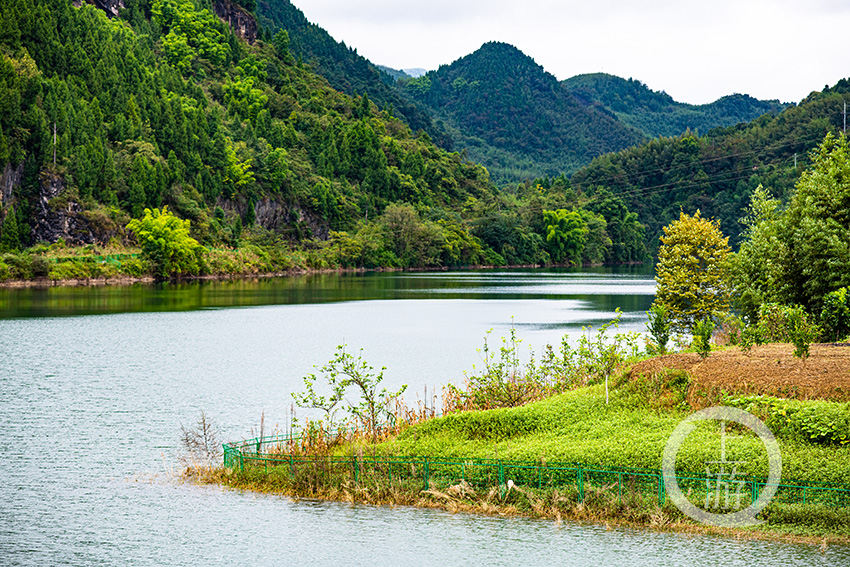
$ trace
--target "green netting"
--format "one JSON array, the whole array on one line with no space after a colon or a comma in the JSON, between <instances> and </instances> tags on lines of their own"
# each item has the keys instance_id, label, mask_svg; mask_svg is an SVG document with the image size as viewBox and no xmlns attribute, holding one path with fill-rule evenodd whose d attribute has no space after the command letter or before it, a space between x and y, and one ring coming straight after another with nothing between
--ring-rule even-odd
<instances>
[{"instance_id":1,"label":"green netting","mask_svg":"<svg viewBox=\"0 0 850 567\"><path fill-rule=\"evenodd\" d=\"M392 485L399 483L408 485L421 483L422 488L450 486L465 482L475 488L505 490L510 484L536 490L559 489L581 501L598 498L616 499L622 501L654 499L661 506L667 498L661 470L621 467L611 468L593 467L576 463L487 459L437 459L421 456L306 456L286 453L296 439L285 436L256 439L224 445L224 467L241 470L260 469L287 475L291 479L309 479L311 484L334 485L349 483ZM767 486L765 478L741 477L718 492L714 480L705 476L683 474L676 477L677 484L690 502L707 509L732 504L736 508L749 506ZM832 483L799 483L786 481L779 485L773 501L780 504L808 504L850 508L850 486Z\"/></svg>"}]
</instances>

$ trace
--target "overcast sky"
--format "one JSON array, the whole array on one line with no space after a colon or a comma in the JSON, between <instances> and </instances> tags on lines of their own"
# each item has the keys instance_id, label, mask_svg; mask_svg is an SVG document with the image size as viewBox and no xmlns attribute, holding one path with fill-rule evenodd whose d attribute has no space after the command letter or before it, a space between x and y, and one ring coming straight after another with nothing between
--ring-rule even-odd
<instances>
[{"instance_id":1,"label":"overcast sky","mask_svg":"<svg viewBox=\"0 0 850 567\"><path fill-rule=\"evenodd\" d=\"M680 102L705 103L735 92L796 103L809 94L850 75L850 52L847 40L850 17L850 0L581 0L291 0L308 18L373 62L396 68L438 68L472 52L488 41L502 41L516 46L560 80L582 73L604 72L641 81L654 90L664 90Z\"/></svg>"}]
</instances>

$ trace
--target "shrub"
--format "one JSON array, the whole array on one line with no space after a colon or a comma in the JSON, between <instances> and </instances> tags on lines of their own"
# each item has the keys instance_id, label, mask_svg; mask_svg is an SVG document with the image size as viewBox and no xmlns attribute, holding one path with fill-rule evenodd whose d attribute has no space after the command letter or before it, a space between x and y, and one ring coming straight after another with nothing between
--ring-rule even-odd
<instances>
[{"instance_id":1,"label":"shrub","mask_svg":"<svg viewBox=\"0 0 850 567\"><path fill-rule=\"evenodd\" d=\"M50 269L50 265L48 260L44 256L38 255L34 255L31 259L31 272L34 277L47 277Z\"/></svg>"},{"instance_id":2,"label":"shrub","mask_svg":"<svg viewBox=\"0 0 850 567\"><path fill-rule=\"evenodd\" d=\"M667 308L663 305L659 304L655 304L646 313L648 318L647 329L651 336L654 343L654 348L660 354L664 354L667 350L666 346L670 338L671 332L671 327Z\"/></svg>"},{"instance_id":3,"label":"shrub","mask_svg":"<svg viewBox=\"0 0 850 567\"><path fill-rule=\"evenodd\" d=\"M190 221L179 219L167 210L167 206L162 209L145 209L145 215L140 219L134 219L127 224L127 229L135 232L142 249L142 254L153 267L157 278L162 279L183 274L198 274L200 269L199 259L203 249L197 241L189 236Z\"/></svg>"},{"instance_id":4,"label":"shrub","mask_svg":"<svg viewBox=\"0 0 850 567\"><path fill-rule=\"evenodd\" d=\"M850 288L844 287L827 294L824 298L824 306L820 318L824 337L830 340L839 341L847 337L850 332Z\"/></svg>"},{"instance_id":5,"label":"shrub","mask_svg":"<svg viewBox=\"0 0 850 567\"><path fill-rule=\"evenodd\" d=\"M790 400L761 395L725 398L724 404L743 409L759 417L775 434L821 444L832 445L844 445L850 443L850 404L820 400L810 401Z\"/></svg>"},{"instance_id":6,"label":"shrub","mask_svg":"<svg viewBox=\"0 0 850 567\"><path fill-rule=\"evenodd\" d=\"M794 356L805 359L809 356L809 349L810 343L816 340L820 334L820 330L818 326L810 322L806 313L802 306L794 306L786 309L786 315L788 328L788 332L790 340L795 347Z\"/></svg>"},{"instance_id":7,"label":"shrub","mask_svg":"<svg viewBox=\"0 0 850 567\"><path fill-rule=\"evenodd\" d=\"M710 342L715 327L713 322L708 318L704 318L703 320L697 321L693 328L693 346L702 359L707 358L711 351L711 346Z\"/></svg>"},{"instance_id":8,"label":"shrub","mask_svg":"<svg viewBox=\"0 0 850 567\"><path fill-rule=\"evenodd\" d=\"M757 325L747 327L742 334L742 348L747 349L754 344L762 344L770 342L792 343L795 347L794 356L801 358L807 358L809 353L809 345L820 337L821 329L811 319L802 306L787 306L774 303L762 304L759 310L759 320Z\"/></svg>"}]
</instances>

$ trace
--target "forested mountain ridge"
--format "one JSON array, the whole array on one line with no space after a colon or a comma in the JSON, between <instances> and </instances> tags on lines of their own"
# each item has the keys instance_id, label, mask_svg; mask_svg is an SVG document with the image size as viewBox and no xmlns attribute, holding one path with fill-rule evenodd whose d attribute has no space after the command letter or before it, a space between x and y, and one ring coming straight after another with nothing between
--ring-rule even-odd
<instances>
[{"instance_id":1,"label":"forested mountain ridge","mask_svg":"<svg viewBox=\"0 0 850 567\"><path fill-rule=\"evenodd\" d=\"M274 260L296 250L300 267L375 266L416 267L433 266L619 262L645 259L643 228L621 201L613 197L589 209L563 176L502 193L495 187L483 167L437 147L425 133L414 135L408 126L368 100L339 93L292 55L287 34L263 35L252 46L244 42L200 0L126 0L116 19L91 6L74 7L70 0L10 0L0 5L0 252L0 279L31 277L34 259L71 245L134 245L129 220L148 216L145 210L167 208L191 223L191 233L219 263L190 262L189 273L287 269L293 262ZM251 245L237 267L213 251ZM70 273L59 269L58 279Z\"/></svg>"},{"instance_id":2,"label":"forested mountain ridge","mask_svg":"<svg viewBox=\"0 0 850 567\"><path fill-rule=\"evenodd\" d=\"M642 134L618 121L613 115L597 107L584 105L568 92L555 78L518 49L505 43L490 42L475 52L416 79L408 80L404 86L409 95L428 106L436 115L450 125L456 147L466 149L471 158L484 164L494 177L501 179L522 179L571 172L599 155L631 146L643 140Z\"/></svg>"},{"instance_id":3,"label":"forested mountain ridge","mask_svg":"<svg viewBox=\"0 0 850 567\"><path fill-rule=\"evenodd\" d=\"M434 123L430 114L393 86L395 78L385 72L342 42L337 41L321 27L308 21L302 12L288 0L259 0L256 13L260 24L273 36L277 31L286 30L290 40L290 49L294 55L313 67L315 72L325 77L333 88L350 95L367 94L379 108L392 107L393 113L404 120L414 132L425 130L436 144L450 150L452 142L442 126Z\"/></svg>"},{"instance_id":4,"label":"forested mountain ridge","mask_svg":"<svg viewBox=\"0 0 850 567\"><path fill-rule=\"evenodd\" d=\"M648 244L657 243L663 226L678 217L680 210L692 215L698 208L704 217L716 217L734 247L739 241L743 227L739 222L754 190L761 184L786 203L793 193L799 176L810 163L809 154L829 132L836 134L843 130L844 104L850 96L850 81L842 79L834 87L810 94L806 99L776 114L767 114L749 123L714 129L699 137L691 133L665 138L659 138L629 149L599 157L571 177L573 188L589 196L598 190L620 196L647 228Z\"/></svg>"},{"instance_id":5,"label":"forested mountain ridge","mask_svg":"<svg viewBox=\"0 0 850 567\"><path fill-rule=\"evenodd\" d=\"M90 5L74 8L69 0L12 0L2 4L0 105L0 164L5 164L3 206L14 200L23 243L51 238L50 229L35 218L64 210L81 231L63 237L90 241L104 234L118 234L128 218L139 216L144 208L168 205L182 216L192 219L200 240L217 241L236 231L235 222L303 236L342 229L397 199L450 207L493 191L484 169L436 148L426 137L417 140L403 123L378 110L364 97L353 99L330 89L325 80L297 64L284 44L245 45L220 20L191 0L126 0L121 19L111 20ZM56 124L55 167L53 134Z\"/></svg>"},{"instance_id":6,"label":"forested mountain ridge","mask_svg":"<svg viewBox=\"0 0 850 567\"><path fill-rule=\"evenodd\" d=\"M777 101L762 101L748 95L736 94L725 96L710 104L694 105L677 102L667 93L653 91L639 81L601 73L580 75L565 80L561 83L577 98L586 104L600 104L613 113L624 123L642 132L649 138L677 136L689 130L704 134L715 127L726 127L751 121L767 113L777 113L789 105Z\"/></svg>"},{"instance_id":7,"label":"forested mountain ridge","mask_svg":"<svg viewBox=\"0 0 850 567\"><path fill-rule=\"evenodd\" d=\"M318 25L309 22L302 12L288 0L258 0L257 17L269 33L287 29L293 53L304 58L337 89L349 94L366 93L381 107L388 106L414 130L425 129L437 145L449 149L465 150L470 158L486 166L494 180L503 183L571 173L595 157L662 135L675 136L689 130L704 133L713 128L746 122L785 106L775 101L760 101L745 95L730 95L708 105L689 105L673 101L668 95L651 91L639 82L601 74L577 76L557 84L555 79L531 59L513 46L492 41L466 57L412 81L405 73L373 64L342 42L338 42ZM471 89L469 82L479 81Z\"/></svg>"}]
</instances>

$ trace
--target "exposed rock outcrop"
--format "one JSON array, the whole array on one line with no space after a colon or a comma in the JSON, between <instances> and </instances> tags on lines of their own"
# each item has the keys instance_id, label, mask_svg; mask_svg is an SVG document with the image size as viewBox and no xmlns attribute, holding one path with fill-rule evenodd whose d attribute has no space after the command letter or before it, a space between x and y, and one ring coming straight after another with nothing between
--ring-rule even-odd
<instances>
[{"instance_id":1,"label":"exposed rock outcrop","mask_svg":"<svg viewBox=\"0 0 850 567\"><path fill-rule=\"evenodd\" d=\"M98 241L92 231L80 205L72 200L64 202L57 198L62 196L66 189L65 180L60 176L49 173L43 173L39 181L39 196L32 238L37 242L46 242L53 243L63 238L68 245L82 245L94 243Z\"/></svg>"},{"instance_id":2,"label":"exposed rock outcrop","mask_svg":"<svg viewBox=\"0 0 850 567\"><path fill-rule=\"evenodd\" d=\"M257 25L255 17L242 7L229 0L214 0L213 5L214 10L220 19L231 27L235 34L251 44L254 43L257 37Z\"/></svg>"},{"instance_id":3,"label":"exposed rock outcrop","mask_svg":"<svg viewBox=\"0 0 850 567\"><path fill-rule=\"evenodd\" d=\"M329 236L328 222L298 205L287 205L269 197L264 197L255 203L254 208L255 225L260 226L270 231L280 233L289 238L301 238L312 237L324 240ZM244 218L249 204L245 202L238 202L226 199L220 199L216 204L230 216L237 215Z\"/></svg>"},{"instance_id":4,"label":"exposed rock outcrop","mask_svg":"<svg viewBox=\"0 0 850 567\"><path fill-rule=\"evenodd\" d=\"M85 2L92 5L104 11L111 18L119 16L119 10L125 8L124 0L73 0L73 5L76 7L81 7L84 1Z\"/></svg>"},{"instance_id":5,"label":"exposed rock outcrop","mask_svg":"<svg viewBox=\"0 0 850 567\"><path fill-rule=\"evenodd\" d=\"M6 164L0 176L0 209L4 208L11 200L14 188L20 186L23 172L23 161L17 168L13 168L10 164Z\"/></svg>"}]
</instances>

